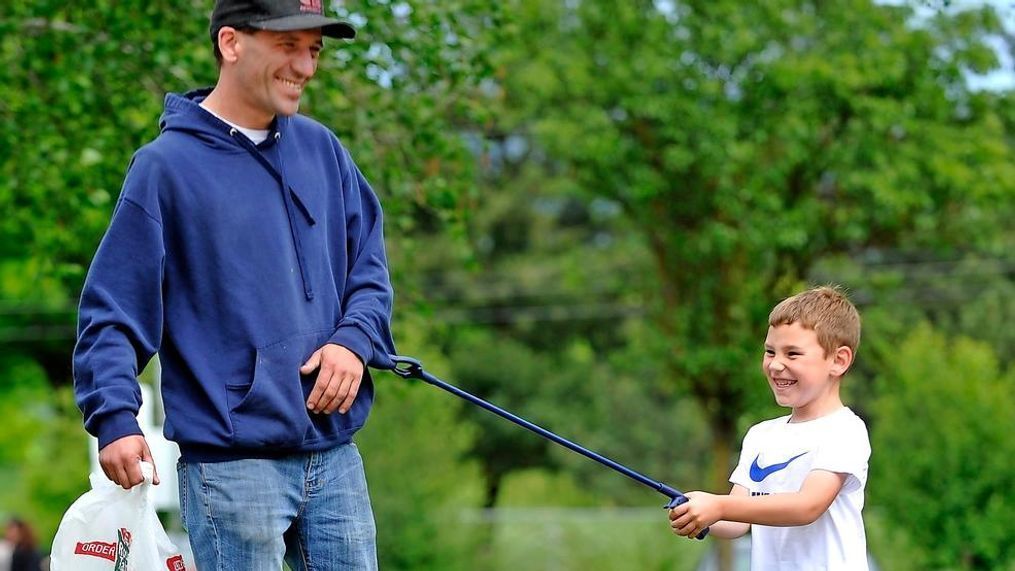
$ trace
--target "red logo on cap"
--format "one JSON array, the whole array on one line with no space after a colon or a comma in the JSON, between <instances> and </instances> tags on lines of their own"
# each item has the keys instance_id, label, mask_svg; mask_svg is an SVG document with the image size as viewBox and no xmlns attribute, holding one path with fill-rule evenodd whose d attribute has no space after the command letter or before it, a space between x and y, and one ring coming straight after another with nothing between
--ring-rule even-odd
<instances>
[{"instance_id":1,"label":"red logo on cap","mask_svg":"<svg viewBox=\"0 0 1015 571\"><path fill-rule=\"evenodd\" d=\"M322 4L321 0L300 0L300 8L302 12L313 12L319 14L323 12Z\"/></svg>"}]
</instances>

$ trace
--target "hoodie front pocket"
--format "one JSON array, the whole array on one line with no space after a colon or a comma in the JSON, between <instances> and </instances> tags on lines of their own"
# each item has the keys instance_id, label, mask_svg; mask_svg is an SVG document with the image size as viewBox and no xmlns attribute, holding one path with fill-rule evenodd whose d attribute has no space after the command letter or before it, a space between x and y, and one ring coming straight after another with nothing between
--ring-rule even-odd
<instances>
[{"instance_id":1,"label":"hoodie front pocket","mask_svg":"<svg viewBox=\"0 0 1015 571\"><path fill-rule=\"evenodd\" d=\"M257 349L255 366L252 381L249 385L228 385L230 413L233 429L233 444L243 447L265 447L294 448L302 444L311 425L306 399L308 391L300 374L299 367L331 335L329 330L298 335Z\"/></svg>"}]
</instances>

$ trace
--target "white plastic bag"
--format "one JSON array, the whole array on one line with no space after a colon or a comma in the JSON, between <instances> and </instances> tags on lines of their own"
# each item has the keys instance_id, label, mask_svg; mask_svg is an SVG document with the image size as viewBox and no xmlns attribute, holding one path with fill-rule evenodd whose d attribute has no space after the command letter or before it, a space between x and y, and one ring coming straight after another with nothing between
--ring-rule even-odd
<instances>
[{"instance_id":1,"label":"white plastic bag","mask_svg":"<svg viewBox=\"0 0 1015 571\"><path fill-rule=\"evenodd\" d=\"M141 467L145 481L127 491L112 482L101 472L90 474L91 489L73 503L63 517L53 542L51 560L51 571L186 571L182 555L166 534L158 518L151 500L153 467L150 463L142 462Z\"/></svg>"}]
</instances>

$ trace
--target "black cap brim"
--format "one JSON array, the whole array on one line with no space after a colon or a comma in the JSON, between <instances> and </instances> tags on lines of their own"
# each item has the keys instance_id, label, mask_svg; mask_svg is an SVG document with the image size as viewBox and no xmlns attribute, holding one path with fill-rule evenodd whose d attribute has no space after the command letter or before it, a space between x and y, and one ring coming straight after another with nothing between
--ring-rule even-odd
<instances>
[{"instance_id":1,"label":"black cap brim","mask_svg":"<svg viewBox=\"0 0 1015 571\"><path fill-rule=\"evenodd\" d=\"M299 14L276 18L249 23L253 28L271 31L291 31L313 29L321 29L323 36L340 39L354 39L357 31L348 23L316 14Z\"/></svg>"}]
</instances>

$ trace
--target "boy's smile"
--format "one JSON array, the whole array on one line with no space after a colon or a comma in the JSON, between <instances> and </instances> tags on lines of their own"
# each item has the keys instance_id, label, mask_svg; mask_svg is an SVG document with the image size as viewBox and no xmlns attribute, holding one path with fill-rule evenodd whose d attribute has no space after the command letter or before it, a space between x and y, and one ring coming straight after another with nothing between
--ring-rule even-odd
<instances>
[{"instance_id":1,"label":"boy's smile","mask_svg":"<svg viewBox=\"0 0 1015 571\"><path fill-rule=\"evenodd\" d=\"M795 322L770 327L765 343L765 353L763 361L763 369L778 405L793 408L792 420L796 422L814 419L843 406L839 397L839 379L851 362L852 352L845 346L828 355L819 343L816 332Z\"/></svg>"}]
</instances>

